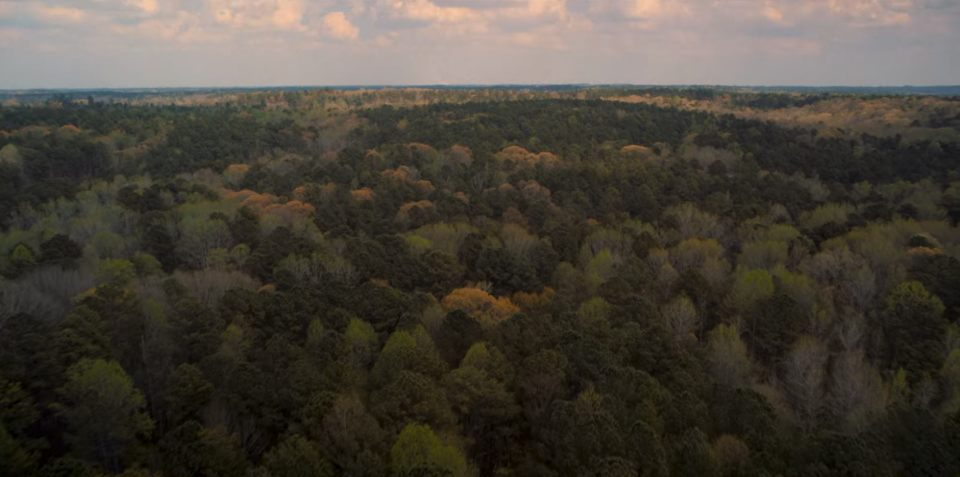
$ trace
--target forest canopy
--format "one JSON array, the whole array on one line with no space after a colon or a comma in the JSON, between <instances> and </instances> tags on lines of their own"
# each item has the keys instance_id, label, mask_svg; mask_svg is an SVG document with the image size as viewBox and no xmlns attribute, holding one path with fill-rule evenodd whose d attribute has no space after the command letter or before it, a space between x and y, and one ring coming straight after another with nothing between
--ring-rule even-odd
<instances>
[{"instance_id":1,"label":"forest canopy","mask_svg":"<svg viewBox=\"0 0 960 477\"><path fill-rule=\"evenodd\" d=\"M15 476L544 476L621 475L676 476L919 476L960 474L960 100L948 97L812 92L571 87L554 89L436 89L211 91L74 98L64 95L0 106L0 474Z\"/></svg>"}]
</instances>

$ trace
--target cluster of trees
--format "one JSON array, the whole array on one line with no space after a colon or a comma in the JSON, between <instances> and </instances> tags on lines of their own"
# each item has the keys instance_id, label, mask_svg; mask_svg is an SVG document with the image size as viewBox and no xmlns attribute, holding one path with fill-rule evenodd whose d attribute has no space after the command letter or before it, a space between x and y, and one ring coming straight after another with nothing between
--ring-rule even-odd
<instances>
[{"instance_id":1,"label":"cluster of trees","mask_svg":"<svg viewBox=\"0 0 960 477\"><path fill-rule=\"evenodd\" d=\"M665 88L661 90L625 89L603 89L597 94L600 98L719 113L730 113L739 117L773 122L786 127L814 128L821 137L858 140L864 134L905 138L909 141L954 142L960 138L960 96L911 96L900 93L880 92L867 96L857 93L839 91L816 94L802 94L787 92L761 92L733 91L720 89L703 91L695 89L680 90ZM584 95L593 99L592 93Z\"/></svg>"},{"instance_id":2,"label":"cluster of trees","mask_svg":"<svg viewBox=\"0 0 960 477\"><path fill-rule=\"evenodd\" d=\"M960 468L960 146L864 136L859 141L818 139L815 132L726 116L607 101L542 99L366 109L356 113L244 106L174 107L100 105L67 109L48 106L0 109L3 221L0 255L0 474L29 476L303 476L645 475L654 476L958 475Z\"/></svg>"}]
</instances>

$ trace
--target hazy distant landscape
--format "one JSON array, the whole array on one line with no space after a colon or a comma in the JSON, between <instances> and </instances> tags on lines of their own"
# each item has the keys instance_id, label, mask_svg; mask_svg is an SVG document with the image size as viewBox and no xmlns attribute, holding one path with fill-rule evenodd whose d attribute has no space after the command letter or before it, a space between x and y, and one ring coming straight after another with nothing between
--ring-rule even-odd
<instances>
[{"instance_id":1,"label":"hazy distant landscape","mask_svg":"<svg viewBox=\"0 0 960 477\"><path fill-rule=\"evenodd\" d=\"M879 96L908 95L960 96L960 86L844 87L735 86L683 85L672 86L652 85L512 85L417 85L403 86L377 85L312 87L304 86L223 88L176 88L68 89L44 89L22 90L0 89L0 103L5 105L42 102L60 96L80 101L92 97L99 101L133 101L201 95L217 98L223 98L240 93L261 91L290 92L321 89L343 91L369 91L397 89L424 90L510 90L536 92L566 92L592 90L624 90L631 89L639 91L686 90L707 90L719 93L742 93L819 94L875 95Z\"/></svg>"}]
</instances>

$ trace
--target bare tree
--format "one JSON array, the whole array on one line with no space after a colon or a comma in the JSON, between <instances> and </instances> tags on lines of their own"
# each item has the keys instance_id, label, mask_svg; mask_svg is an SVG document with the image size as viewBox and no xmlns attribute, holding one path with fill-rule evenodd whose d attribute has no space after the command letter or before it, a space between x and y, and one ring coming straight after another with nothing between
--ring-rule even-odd
<instances>
[{"instance_id":1,"label":"bare tree","mask_svg":"<svg viewBox=\"0 0 960 477\"><path fill-rule=\"evenodd\" d=\"M876 295L877 289L877 281L876 276L869 266L865 264L857 270L851 272L840 284L840 288L848 303L861 313L867 310Z\"/></svg>"},{"instance_id":2,"label":"bare tree","mask_svg":"<svg viewBox=\"0 0 960 477\"><path fill-rule=\"evenodd\" d=\"M92 274L84 270L70 270L57 267L45 267L30 272L16 281L7 281L0 278L0 330L6 320L20 313L26 313L43 319L60 320L73 305L71 298L95 285Z\"/></svg>"},{"instance_id":3,"label":"bare tree","mask_svg":"<svg viewBox=\"0 0 960 477\"><path fill-rule=\"evenodd\" d=\"M241 272L207 269L205 270L186 272L178 271L174 273L173 278L177 280L203 304L212 309L216 309L223 294L231 288L241 288L254 291L260 287L260 283L255 279Z\"/></svg>"},{"instance_id":4,"label":"bare tree","mask_svg":"<svg viewBox=\"0 0 960 477\"><path fill-rule=\"evenodd\" d=\"M826 346L819 340L811 336L803 336L795 344L793 348L789 353L784 364L784 377L783 382L787 396L793 407L801 426L808 429L812 427L824 403L824 389L826 374L825 368L829 355Z\"/></svg>"},{"instance_id":5,"label":"bare tree","mask_svg":"<svg viewBox=\"0 0 960 477\"><path fill-rule=\"evenodd\" d=\"M696 308L689 298L684 295L673 300L662 307L661 312L666 326L678 341L694 332L698 321L698 313Z\"/></svg>"},{"instance_id":6,"label":"bare tree","mask_svg":"<svg viewBox=\"0 0 960 477\"><path fill-rule=\"evenodd\" d=\"M835 335L837 340L842 347L844 351L851 351L859 349L865 338L868 331L868 327L863 315L850 312L843 316L835 331Z\"/></svg>"},{"instance_id":7,"label":"bare tree","mask_svg":"<svg viewBox=\"0 0 960 477\"><path fill-rule=\"evenodd\" d=\"M680 240L684 240L692 238L710 238L719 239L723 234L723 228L718 218L714 215L700 210L692 203L685 203L669 209L665 212L666 216L672 217L676 226L676 231Z\"/></svg>"},{"instance_id":8,"label":"bare tree","mask_svg":"<svg viewBox=\"0 0 960 477\"><path fill-rule=\"evenodd\" d=\"M878 372L865 359L862 351L856 350L842 352L832 365L829 405L833 414L842 420L850 430L859 431L863 429L871 417L881 412L885 404L882 381Z\"/></svg>"},{"instance_id":9,"label":"bare tree","mask_svg":"<svg viewBox=\"0 0 960 477\"><path fill-rule=\"evenodd\" d=\"M476 174L471 177L470 183L473 187L474 191L478 194L482 192L486 185L489 177L489 172L487 168L484 168L483 170Z\"/></svg>"}]
</instances>

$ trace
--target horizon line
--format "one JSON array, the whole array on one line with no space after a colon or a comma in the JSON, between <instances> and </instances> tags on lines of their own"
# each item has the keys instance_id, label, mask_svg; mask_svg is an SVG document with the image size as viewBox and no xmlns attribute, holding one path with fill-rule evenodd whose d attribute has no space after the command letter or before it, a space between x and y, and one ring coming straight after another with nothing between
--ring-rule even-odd
<instances>
[{"instance_id":1,"label":"horizon line","mask_svg":"<svg viewBox=\"0 0 960 477\"><path fill-rule=\"evenodd\" d=\"M904 85L768 85L757 84L753 85L692 83L671 83L667 84L643 83L460 83L456 84L430 83L421 84L362 84L316 85L298 84L284 85L213 86L134 86L112 87L54 87L32 88L0 88L0 92L6 93L15 92L100 91L140 91L163 90L258 90L281 89L392 89L415 88L423 89L456 88L471 89L516 87L521 88L578 87L582 88L601 87L663 87L686 88L754 88L799 89L919 89L942 88L960 88L960 84Z\"/></svg>"}]
</instances>

